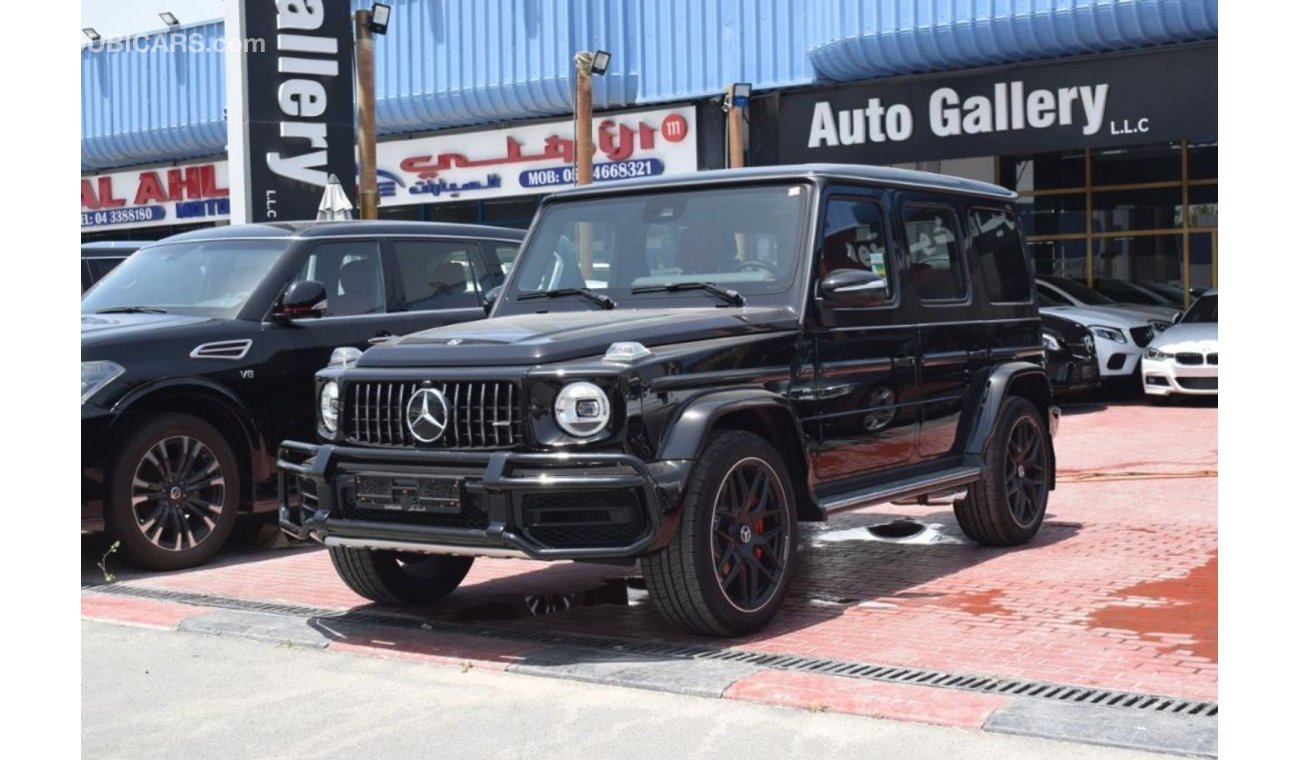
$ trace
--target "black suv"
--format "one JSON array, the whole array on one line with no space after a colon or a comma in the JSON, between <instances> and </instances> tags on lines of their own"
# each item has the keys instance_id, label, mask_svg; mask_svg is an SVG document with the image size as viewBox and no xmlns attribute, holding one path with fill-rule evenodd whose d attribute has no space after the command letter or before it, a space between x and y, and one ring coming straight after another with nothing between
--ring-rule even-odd
<instances>
[{"instance_id":1,"label":"black suv","mask_svg":"<svg viewBox=\"0 0 1300 760\"><path fill-rule=\"evenodd\" d=\"M1012 192L988 184L918 172L854 166L814 165L727 171L563 191L545 200L488 319L409 335L318 373L319 445L287 441L281 446L281 526L293 535L322 540L343 580L363 596L386 603L429 603L456 589L476 556L611 561L639 559L653 603L670 622L694 632L730 636L757 630L773 616L791 580L801 520L818 521L839 510L963 489L955 514L968 537L999 547L1027 542L1038 531L1054 481L1053 433L1058 417L1042 362L1041 328Z\"/></svg>"},{"instance_id":2,"label":"black suv","mask_svg":"<svg viewBox=\"0 0 1300 760\"><path fill-rule=\"evenodd\" d=\"M512 260L522 237L521 231L478 226L375 222L300 223L226 226L177 235L142 248L85 294L82 300L82 531L110 530L127 559L149 569L176 569L210 559L230 534L238 510L276 509L274 454L280 440L313 434L312 375L327 364L335 347L363 348L403 333L483 317L482 294L504 280L500 260Z\"/></svg>"},{"instance_id":3,"label":"black suv","mask_svg":"<svg viewBox=\"0 0 1300 760\"><path fill-rule=\"evenodd\" d=\"M101 241L81 243L81 289L83 293L125 260L140 247L148 243L132 241Z\"/></svg>"}]
</instances>

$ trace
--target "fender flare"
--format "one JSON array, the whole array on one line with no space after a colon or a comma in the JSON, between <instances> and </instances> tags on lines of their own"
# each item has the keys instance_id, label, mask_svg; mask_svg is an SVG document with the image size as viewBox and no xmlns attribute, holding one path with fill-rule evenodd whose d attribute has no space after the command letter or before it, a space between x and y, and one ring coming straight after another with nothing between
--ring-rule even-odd
<instances>
[{"instance_id":1,"label":"fender flare","mask_svg":"<svg viewBox=\"0 0 1300 760\"><path fill-rule=\"evenodd\" d=\"M979 465L983 460L984 451L1007 397L1017 395L1027 398L1039 409L1045 429L1051 430L1051 386L1045 370L1039 365L1022 361L1014 361L999 366L990 373L984 384L979 405L965 442L964 457L970 464ZM1055 488L1055 454L1050 433L1047 439L1050 460L1049 488Z\"/></svg>"},{"instance_id":2,"label":"fender flare","mask_svg":"<svg viewBox=\"0 0 1300 760\"><path fill-rule=\"evenodd\" d=\"M243 443L250 456L249 467L255 483L267 466L259 467L259 459L270 461L269 472L274 474L274 460L267 455L268 450L252 413L241 399L224 386L204 378L183 376L164 379L143 384L132 389L112 405L114 428L124 418L130 415L141 402L157 396L170 394L215 397L232 420L236 423L243 438Z\"/></svg>"},{"instance_id":3,"label":"fender flare","mask_svg":"<svg viewBox=\"0 0 1300 760\"><path fill-rule=\"evenodd\" d=\"M765 389L746 388L707 391L682 403L681 409L666 428L657 447L657 459L695 461L700 454L705 442L720 420L738 412L761 412L776 415L775 419L789 424L798 436L796 441L776 440L772 442L786 459L795 457L794 450L798 451L798 460L786 462L795 492L796 507L801 520L825 520L825 513L812 498L813 486L811 481L813 470L803 432L803 426L790 399Z\"/></svg>"}]
</instances>

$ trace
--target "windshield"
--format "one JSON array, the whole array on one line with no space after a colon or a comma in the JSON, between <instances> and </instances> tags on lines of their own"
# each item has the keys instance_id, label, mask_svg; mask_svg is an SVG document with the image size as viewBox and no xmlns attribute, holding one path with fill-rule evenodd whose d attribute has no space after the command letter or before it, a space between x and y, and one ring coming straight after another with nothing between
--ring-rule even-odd
<instances>
[{"instance_id":1,"label":"windshield","mask_svg":"<svg viewBox=\"0 0 1300 760\"><path fill-rule=\"evenodd\" d=\"M1116 303L1112 299L1075 281L1058 277L1049 277L1044 280L1083 304L1088 305L1110 305Z\"/></svg>"},{"instance_id":2,"label":"windshield","mask_svg":"<svg viewBox=\"0 0 1300 760\"><path fill-rule=\"evenodd\" d=\"M730 189L680 190L559 203L547 208L536 222L527 247L518 256L509 296L581 287L614 298L621 309L652 300L672 299L696 304L705 299L717 303L720 297L699 288L672 288L683 283L712 283L747 296L777 294L792 288L800 255L800 231L805 228L809 187L778 185ZM529 299L528 308L555 308L555 298L544 304Z\"/></svg>"},{"instance_id":3,"label":"windshield","mask_svg":"<svg viewBox=\"0 0 1300 760\"><path fill-rule=\"evenodd\" d=\"M105 310L125 310L134 307L183 314L221 318L234 318L289 244L282 240L235 241L211 240L157 245L139 251L110 272L82 297L82 313L93 313Z\"/></svg>"},{"instance_id":4,"label":"windshield","mask_svg":"<svg viewBox=\"0 0 1300 760\"><path fill-rule=\"evenodd\" d=\"M1208 295L1202 297L1192 304L1181 323L1217 323L1217 295Z\"/></svg>"}]
</instances>

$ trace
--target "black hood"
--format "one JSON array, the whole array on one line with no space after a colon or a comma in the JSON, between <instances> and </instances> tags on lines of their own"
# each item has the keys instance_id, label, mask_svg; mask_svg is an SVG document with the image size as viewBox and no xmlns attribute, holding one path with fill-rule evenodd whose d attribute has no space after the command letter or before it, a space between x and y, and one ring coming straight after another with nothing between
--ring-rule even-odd
<instances>
[{"instance_id":1,"label":"black hood","mask_svg":"<svg viewBox=\"0 0 1300 760\"><path fill-rule=\"evenodd\" d=\"M160 333L212 322L212 318L175 314L143 313L112 313L110 314L81 314L82 346L120 339L151 338Z\"/></svg>"},{"instance_id":2,"label":"black hood","mask_svg":"<svg viewBox=\"0 0 1300 760\"><path fill-rule=\"evenodd\" d=\"M704 308L595 310L509 316L451 325L416 333L366 351L358 363L358 367L528 365L561 362L603 354L613 341L634 341L651 346L798 329L798 318L787 308Z\"/></svg>"}]
</instances>

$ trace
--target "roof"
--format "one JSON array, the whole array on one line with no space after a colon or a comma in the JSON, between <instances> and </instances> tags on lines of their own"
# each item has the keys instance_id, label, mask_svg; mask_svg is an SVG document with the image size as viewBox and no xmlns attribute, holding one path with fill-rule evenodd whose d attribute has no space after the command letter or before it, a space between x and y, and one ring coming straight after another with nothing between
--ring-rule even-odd
<instances>
[{"instance_id":1,"label":"roof","mask_svg":"<svg viewBox=\"0 0 1300 760\"><path fill-rule=\"evenodd\" d=\"M1003 201L1012 201L1018 196L1015 192L994 184L936 173L869 165L837 164L802 164L702 171L687 175L613 181L562 190L552 194L553 199L562 200L620 190L649 189L717 184L740 184L771 181L836 180L887 187L927 190L977 196Z\"/></svg>"},{"instance_id":2,"label":"roof","mask_svg":"<svg viewBox=\"0 0 1300 760\"><path fill-rule=\"evenodd\" d=\"M228 225L192 231L171 236L159 242L176 242L194 240L249 238L320 238L368 235L381 236L394 235L447 236L457 237L522 240L525 232L514 228L479 225L426 222L379 220L354 220L350 221L313 221Z\"/></svg>"}]
</instances>

